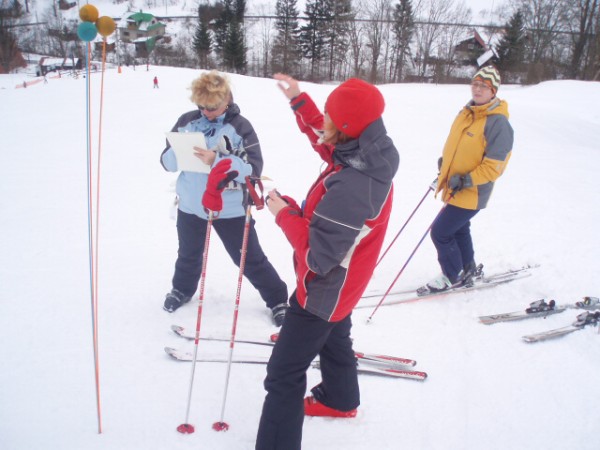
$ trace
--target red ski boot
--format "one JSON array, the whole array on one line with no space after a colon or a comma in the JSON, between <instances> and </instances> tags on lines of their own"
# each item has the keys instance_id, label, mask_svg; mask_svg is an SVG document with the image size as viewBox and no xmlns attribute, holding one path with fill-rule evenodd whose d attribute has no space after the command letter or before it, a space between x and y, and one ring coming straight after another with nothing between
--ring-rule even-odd
<instances>
[{"instance_id":1,"label":"red ski boot","mask_svg":"<svg viewBox=\"0 0 600 450\"><path fill-rule=\"evenodd\" d=\"M333 417L340 418L354 418L357 414L357 409L353 409L349 411L342 411L334 409L323 404L317 401L313 396L309 396L304 399L304 410L306 416Z\"/></svg>"}]
</instances>

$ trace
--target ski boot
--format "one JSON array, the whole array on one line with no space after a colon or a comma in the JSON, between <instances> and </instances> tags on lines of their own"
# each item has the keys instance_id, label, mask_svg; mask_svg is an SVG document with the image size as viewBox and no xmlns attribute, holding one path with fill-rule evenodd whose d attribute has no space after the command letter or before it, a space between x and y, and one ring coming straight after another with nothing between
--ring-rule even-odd
<instances>
[{"instance_id":1,"label":"ski boot","mask_svg":"<svg viewBox=\"0 0 600 450\"><path fill-rule=\"evenodd\" d=\"M167 294L164 302L163 309L168 312L172 313L184 304L187 303L191 300L192 296L187 296L178 290L173 288L170 293Z\"/></svg>"},{"instance_id":2,"label":"ski boot","mask_svg":"<svg viewBox=\"0 0 600 450\"><path fill-rule=\"evenodd\" d=\"M583 297L583 301L579 301L575 304L578 308L585 309L595 309L600 308L600 299L596 297L589 297Z\"/></svg>"},{"instance_id":3,"label":"ski boot","mask_svg":"<svg viewBox=\"0 0 600 450\"><path fill-rule=\"evenodd\" d=\"M442 292L447 290L453 286L450 280L442 273L433 279L429 281L426 285L419 287L416 292L418 296L426 295L432 293Z\"/></svg>"},{"instance_id":4,"label":"ski boot","mask_svg":"<svg viewBox=\"0 0 600 450\"><path fill-rule=\"evenodd\" d=\"M577 316L576 321L571 325L582 328L587 325L593 325L597 324L600 320L600 311L591 312L589 311L585 311Z\"/></svg>"},{"instance_id":5,"label":"ski boot","mask_svg":"<svg viewBox=\"0 0 600 450\"><path fill-rule=\"evenodd\" d=\"M356 417L357 413L357 409L356 408L349 411L343 411L332 408L325 405L321 403L312 396L304 398L304 410L306 416L327 417L344 418L352 418Z\"/></svg>"},{"instance_id":6,"label":"ski boot","mask_svg":"<svg viewBox=\"0 0 600 450\"><path fill-rule=\"evenodd\" d=\"M287 311L289 307L287 303L281 303L271 308L272 318L273 324L277 327L281 327L284 321Z\"/></svg>"}]
</instances>

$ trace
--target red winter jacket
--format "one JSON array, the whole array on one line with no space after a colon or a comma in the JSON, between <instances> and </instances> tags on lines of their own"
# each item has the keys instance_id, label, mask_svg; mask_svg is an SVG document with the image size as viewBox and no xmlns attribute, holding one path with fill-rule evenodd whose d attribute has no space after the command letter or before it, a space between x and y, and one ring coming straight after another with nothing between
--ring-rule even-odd
<instances>
[{"instance_id":1,"label":"red winter jacket","mask_svg":"<svg viewBox=\"0 0 600 450\"><path fill-rule=\"evenodd\" d=\"M294 250L294 262L297 280L296 295L300 305L308 311L327 321L333 322L340 321L350 314L366 288L374 269L384 238L390 215L392 204L393 178L399 165L399 154L387 134L381 118L369 125L359 138L334 146L319 143L318 139L323 123L323 116L309 96L303 93L291 101L300 130L307 135L314 149L328 165L311 187L302 210L293 204L282 209L276 217L276 222L282 229Z\"/></svg>"}]
</instances>

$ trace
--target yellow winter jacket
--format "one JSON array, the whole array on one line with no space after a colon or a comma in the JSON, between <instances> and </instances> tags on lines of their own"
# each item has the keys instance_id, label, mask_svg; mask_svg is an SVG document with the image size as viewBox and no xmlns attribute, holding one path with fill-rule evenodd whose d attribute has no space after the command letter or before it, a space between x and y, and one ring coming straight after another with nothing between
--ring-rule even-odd
<instances>
[{"instance_id":1,"label":"yellow winter jacket","mask_svg":"<svg viewBox=\"0 0 600 450\"><path fill-rule=\"evenodd\" d=\"M467 209L476 210L485 208L491 194L495 180L501 176L510 158L513 144L514 132L508 121L508 106L506 101L495 98L487 104L478 106L471 103L464 107L456 118L452 126L443 151L442 159L436 193L443 191L442 198L443 202ZM458 192L451 198L451 191L448 187L448 181L455 174L470 176L473 186L465 188Z\"/></svg>"}]
</instances>

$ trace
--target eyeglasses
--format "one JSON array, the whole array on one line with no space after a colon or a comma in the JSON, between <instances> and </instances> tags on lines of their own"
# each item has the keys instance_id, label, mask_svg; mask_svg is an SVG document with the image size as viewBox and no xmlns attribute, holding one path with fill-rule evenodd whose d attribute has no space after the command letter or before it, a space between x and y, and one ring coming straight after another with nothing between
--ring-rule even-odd
<instances>
[{"instance_id":1,"label":"eyeglasses","mask_svg":"<svg viewBox=\"0 0 600 450\"><path fill-rule=\"evenodd\" d=\"M202 105L197 105L199 110L203 111L212 112L216 111L222 107L222 104L218 104L217 106L211 107L206 106Z\"/></svg>"},{"instance_id":2,"label":"eyeglasses","mask_svg":"<svg viewBox=\"0 0 600 450\"><path fill-rule=\"evenodd\" d=\"M485 83L476 81L476 82L471 83L471 87L474 89L489 90L491 90L491 87Z\"/></svg>"}]
</instances>

